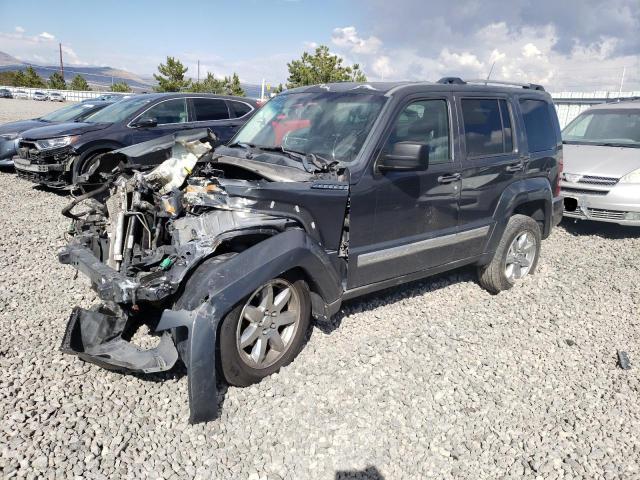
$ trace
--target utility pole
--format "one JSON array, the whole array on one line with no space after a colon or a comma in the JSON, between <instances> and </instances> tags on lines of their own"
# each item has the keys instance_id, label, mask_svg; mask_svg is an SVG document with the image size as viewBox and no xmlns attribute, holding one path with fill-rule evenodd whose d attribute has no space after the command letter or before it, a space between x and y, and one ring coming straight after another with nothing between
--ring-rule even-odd
<instances>
[{"instance_id":1,"label":"utility pole","mask_svg":"<svg viewBox=\"0 0 640 480\"><path fill-rule=\"evenodd\" d=\"M622 77L621 78L619 90L618 95L619 98L620 96L622 91L624 79L626 71L626 67L627 66L623 67Z\"/></svg>"},{"instance_id":2,"label":"utility pole","mask_svg":"<svg viewBox=\"0 0 640 480\"><path fill-rule=\"evenodd\" d=\"M264 100L265 96L265 80L263 77L261 84L261 100Z\"/></svg>"},{"instance_id":3,"label":"utility pole","mask_svg":"<svg viewBox=\"0 0 640 480\"><path fill-rule=\"evenodd\" d=\"M59 49L60 65L60 69L63 80L64 78L64 70L62 52L61 43L59 43Z\"/></svg>"},{"instance_id":4,"label":"utility pole","mask_svg":"<svg viewBox=\"0 0 640 480\"><path fill-rule=\"evenodd\" d=\"M198 58L197 63L197 81L199 84L200 78L200 62Z\"/></svg>"}]
</instances>

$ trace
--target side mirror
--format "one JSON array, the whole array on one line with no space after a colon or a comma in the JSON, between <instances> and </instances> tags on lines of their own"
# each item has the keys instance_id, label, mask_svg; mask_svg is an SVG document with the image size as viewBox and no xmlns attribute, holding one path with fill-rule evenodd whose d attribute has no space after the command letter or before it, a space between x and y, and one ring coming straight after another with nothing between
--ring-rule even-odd
<instances>
[{"instance_id":1,"label":"side mirror","mask_svg":"<svg viewBox=\"0 0 640 480\"><path fill-rule=\"evenodd\" d=\"M427 170L429 162L429 145L420 143L406 142L399 142L394 144L392 152L383 154L381 160L378 164L378 170L383 171L391 171L395 170L404 171Z\"/></svg>"},{"instance_id":2,"label":"side mirror","mask_svg":"<svg viewBox=\"0 0 640 480\"><path fill-rule=\"evenodd\" d=\"M146 117L148 118L142 118L138 120L134 123L131 125L135 128L149 128L157 126L157 120L158 119Z\"/></svg>"}]
</instances>

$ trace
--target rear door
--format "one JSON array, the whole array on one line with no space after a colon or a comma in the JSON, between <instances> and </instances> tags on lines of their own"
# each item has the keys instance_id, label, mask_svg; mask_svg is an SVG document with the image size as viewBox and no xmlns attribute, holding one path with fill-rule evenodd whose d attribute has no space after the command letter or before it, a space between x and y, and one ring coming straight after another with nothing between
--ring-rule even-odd
<instances>
[{"instance_id":1,"label":"rear door","mask_svg":"<svg viewBox=\"0 0 640 480\"><path fill-rule=\"evenodd\" d=\"M189 121L186 98L175 98L162 101L153 105L146 110L128 124L133 125L141 120L154 119L158 124L153 127L138 127L134 129L134 144L143 142L189 128L193 128Z\"/></svg>"},{"instance_id":2,"label":"rear door","mask_svg":"<svg viewBox=\"0 0 640 480\"><path fill-rule=\"evenodd\" d=\"M461 259L472 257L482 253L493 221L493 216L501 196L509 184L521 178L529 157L521 154L514 128L516 124L515 108L509 96L498 96L474 95L465 93L456 102L459 113L463 153L462 158L462 174L459 221L459 229L463 239L457 245L456 258Z\"/></svg>"},{"instance_id":3,"label":"rear door","mask_svg":"<svg viewBox=\"0 0 640 480\"><path fill-rule=\"evenodd\" d=\"M233 135L237 128L234 124L235 120L231 120L231 115L227 103L224 99L220 99L203 97L194 97L190 99L192 121L199 128L208 128L212 130L217 137L220 143L226 143Z\"/></svg>"}]
</instances>

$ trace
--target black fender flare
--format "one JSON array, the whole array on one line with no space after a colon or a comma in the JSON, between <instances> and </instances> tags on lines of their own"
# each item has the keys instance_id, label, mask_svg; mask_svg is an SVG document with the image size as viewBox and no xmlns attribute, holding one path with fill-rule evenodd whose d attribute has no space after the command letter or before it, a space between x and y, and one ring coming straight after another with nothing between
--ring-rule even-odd
<instances>
[{"instance_id":1,"label":"black fender flare","mask_svg":"<svg viewBox=\"0 0 640 480\"><path fill-rule=\"evenodd\" d=\"M106 141L92 142L89 146L83 146L82 150L77 153L70 170L72 175L73 182L74 184L80 172L80 166L88 157L101 150L108 151L116 150L122 148L123 146L116 142Z\"/></svg>"},{"instance_id":2,"label":"black fender flare","mask_svg":"<svg viewBox=\"0 0 640 480\"><path fill-rule=\"evenodd\" d=\"M553 208L553 195L551 186L547 178L543 177L535 177L516 181L509 185L503 192L494 212L494 227L485 248L485 252L490 253L495 251L510 218L517 207L529 202L542 200L544 203L544 224L543 238L547 235L552 226Z\"/></svg>"},{"instance_id":3,"label":"black fender flare","mask_svg":"<svg viewBox=\"0 0 640 480\"><path fill-rule=\"evenodd\" d=\"M302 269L312 281L319 296L328 304L338 303L343 292L341 278L320 245L302 230L292 229L273 236L253 246L224 262L213 266L206 282L201 286L203 298L208 294L209 300L193 310L164 310L155 331L184 327L188 330L185 354L183 358L187 368L190 412L190 424L216 419L218 413L216 379L216 341L218 326L223 317L238 303L267 281L294 268Z\"/></svg>"}]
</instances>

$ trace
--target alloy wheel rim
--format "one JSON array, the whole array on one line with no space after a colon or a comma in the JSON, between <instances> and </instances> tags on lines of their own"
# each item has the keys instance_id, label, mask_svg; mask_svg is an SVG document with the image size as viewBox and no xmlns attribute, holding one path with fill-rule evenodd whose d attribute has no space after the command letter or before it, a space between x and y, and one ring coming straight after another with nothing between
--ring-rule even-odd
<instances>
[{"instance_id":1,"label":"alloy wheel rim","mask_svg":"<svg viewBox=\"0 0 640 480\"><path fill-rule=\"evenodd\" d=\"M300 302L299 295L290 283L282 279L276 279L270 281L259 288L249 297L241 312L236 334L236 342L238 351L243 362L252 368L263 369L272 365L282 358L289 349L297 331L300 320Z\"/></svg>"},{"instance_id":2,"label":"alloy wheel rim","mask_svg":"<svg viewBox=\"0 0 640 480\"><path fill-rule=\"evenodd\" d=\"M529 273L534 262L536 254L537 244L535 236L530 231L525 231L516 236L513 240L508 250L505 262L505 275L510 282L521 279Z\"/></svg>"}]
</instances>

